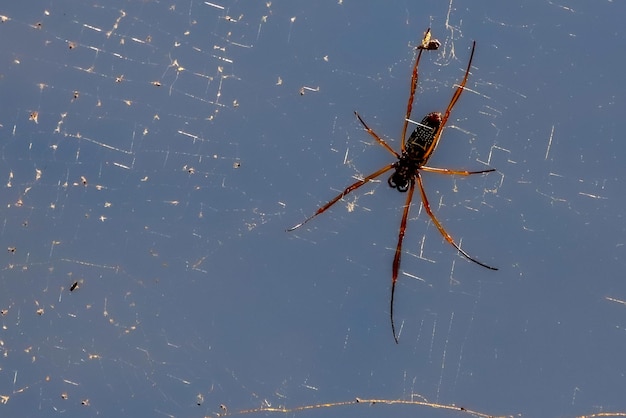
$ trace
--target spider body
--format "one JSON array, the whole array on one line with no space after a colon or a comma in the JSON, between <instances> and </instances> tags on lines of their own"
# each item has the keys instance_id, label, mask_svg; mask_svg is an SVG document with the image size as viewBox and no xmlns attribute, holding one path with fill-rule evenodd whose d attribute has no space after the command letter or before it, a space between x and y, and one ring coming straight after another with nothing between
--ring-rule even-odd
<instances>
[{"instance_id":1,"label":"spider body","mask_svg":"<svg viewBox=\"0 0 626 418\"><path fill-rule=\"evenodd\" d=\"M431 209L424 187L421 172L430 172L439 174L467 176L492 172L496 169L472 171L432 167L425 165L436 148L451 112L464 90L469 76L476 43L472 44L471 54L462 81L456 88L444 113L432 112L426 115L407 139L406 135L418 79L418 67L423 51L437 49L434 44L430 47L431 38L429 28L425 34L413 67L408 101L401 135L400 152L395 151L391 146L369 127L357 112L354 112L359 121L368 133L397 160L385 166L350 185L303 221L287 230L292 232L327 210L345 196L385 173L394 170L388 180L388 185L403 193L407 193L402 212L397 244L392 264L392 276L390 306L390 318L392 331L395 342L399 343L394 321L394 302L395 288L399 273L403 242L414 192L417 186L421 199L423 208L444 239L458 251L465 258L487 269L493 270L497 269L479 261L471 256L461 248L444 228Z\"/></svg>"},{"instance_id":2,"label":"spider body","mask_svg":"<svg viewBox=\"0 0 626 418\"><path fill-rule=\"evenodd\" d=\"M396 189L400 192L407 192L411 183L415 181L415 177L420 167L424 166L434 150L435 142L435 135L441 124L441 113L437 112L432 112L425 116L422 120L416 127L406 142L405 149L398 160L394 165L395 172L389 177L388 182L389 186Z\"/></svg>"}]
</instances>

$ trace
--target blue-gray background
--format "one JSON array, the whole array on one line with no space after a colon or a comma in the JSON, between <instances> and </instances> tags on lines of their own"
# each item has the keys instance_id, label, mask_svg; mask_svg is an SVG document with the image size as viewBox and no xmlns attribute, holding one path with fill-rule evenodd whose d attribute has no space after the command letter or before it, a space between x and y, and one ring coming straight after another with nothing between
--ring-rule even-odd
<instances>
[{"instance_id":1,"label":"blue-gray background","mask_svg":"<svg viewBox=\"0 0 626 418\"><path fill-rule=\"evenodd\" d=\"M626 288L624 273L624 91L625 5L621 2L482 1L420 2L288 2L116 1L99 3L67 1L4 4L0 10L0 146L2 276L0 280L0 414L4 416L210 416L261 407L294 407L371 398L421 401L460 406L487 414L556 417L625 410ZM400 344L394 345L388 319L391 266L403 197L380 182L367 185L297 232L284 232L357 178L391 162L390 155L372 141L352 115L355 110L397 149L415 46L429 25L443 46L423 57L414 117L445 108L467 62L472 39L478 42L470 81L451 118L431 166L499 170L488 175L459 178L427 174L423 177L433 208L453 236L475 257L501 269L492 273L459 257L441 238L415 198L395 300ZM292 416L402 416L455 414L422 406L378 405L296 412Z\"/></svg>"}]
</instances>

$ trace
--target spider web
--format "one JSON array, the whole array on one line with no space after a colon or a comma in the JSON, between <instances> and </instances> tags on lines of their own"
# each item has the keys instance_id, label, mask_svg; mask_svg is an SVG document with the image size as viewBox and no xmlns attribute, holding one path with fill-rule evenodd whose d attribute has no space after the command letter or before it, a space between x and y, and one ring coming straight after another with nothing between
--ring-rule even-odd
<instances>
[{"instance_id":1,"label":"spider web","mask_svg":"<svg viewBox=\"0 0 626 418\"><path fill-rule=\"evenodd\" d=\"M52 415L155 416L293 415L414 416L417 410L443 416L579 416L624 411L622 354L624 321L622 182L621 105L615 85L621 63L593 40L624 41L623 34L607 29L625 10L609 2L585 11L547 1L534 10L496 3L470 7L461 2L400 5L295 2L115 1L103 3L58 1L43 6L17 3L0 8L3 59L0 72L3 208L0 238L5 248L0 291L0 414L8 416ZM406 236L395 309L401 344L393 344L388 315L391 264L404 196L387 187L385 177L358 190L295 233L284 232L349 184L390 162L389 153L373 142L353 116L354 109L397 150L414 50L428 25L443 46L423 57L413 119L446 106L465 68L472 39L478 41L471 77L429 165L457 169L497 168L497 173L459 178L424 173L426 191L436 215L469 254L501 269L495 274L465 261L443 240L415 197Z\"/></svg>"}]
</instances>

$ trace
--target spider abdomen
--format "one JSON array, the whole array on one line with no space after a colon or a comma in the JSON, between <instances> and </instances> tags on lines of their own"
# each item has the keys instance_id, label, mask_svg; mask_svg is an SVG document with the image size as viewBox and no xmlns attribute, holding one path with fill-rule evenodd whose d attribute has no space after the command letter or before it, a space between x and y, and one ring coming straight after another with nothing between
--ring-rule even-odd
<instances>
[{"instance_id":1,"label":"spider abdomen","mask_svg":"<svg viewBox=\"0 0 626 418\"><path fill-rule=\"evenodd\" d=\"M434 142L437 131L441 125L442 115L438 112L432 112L425 116L422 120L416 127L406 142L406 153L413 159L418 161L419 165L424 165L434 150Z\"/></svg>"}]
</instances>

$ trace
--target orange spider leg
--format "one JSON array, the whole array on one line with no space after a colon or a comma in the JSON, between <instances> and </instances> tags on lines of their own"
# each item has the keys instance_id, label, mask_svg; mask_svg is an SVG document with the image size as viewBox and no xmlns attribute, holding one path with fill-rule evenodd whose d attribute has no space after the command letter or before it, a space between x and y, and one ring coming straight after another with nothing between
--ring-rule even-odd
<instances>
[{"instance_id":1,"label":"orange spider leg","mask_svg":"<svg viewBox=\"0 0 626 418\"><path fill-rule=\"evenodd\" d=\"M439 231L446 241L456 248L461 254L469 260L477 264L489 269L494 270L498 270L498 268L492 267L477 260L473 258L467 253L459 247L459 246L447 232L432 211L425 192L423 187L423 183L421 177L419 173L417 173L417 183L419 187L421 195L424 208L431 219Z\"/></svg>"},{"instance_id":2,"label":"orange spider leg","mask_svg":"<svg viewBox=\"0 0 626 418\"><path fill-rule=\"evenodd\" d=\"M480 174L492 172L497 171L494 169L489 169L477 171L456 170L450 169L421 166L420 170L437 173L439 174L454 175L468 176L474 174Z\"/></svg>"},{"instance_id":3,"label":"orange spider leg","mask_svg":"<svg viewBox=\"0 0 626 418\"><path fill-rule=\"evenodd\" d=\"M407 220L410 208L414 190L415 182L411 180L410 186L408 190L399 231L398 241L393 262L392 273L391 302L390 300L390 317L393 336L397 345L398 343L398 338L396 334L393 312L394 312L394 297L396 284L400 265L402 248L403 241L407 224Z\"/></svg>"},{"instance_id":4,"label":"orange spider leg","mask_svg":"<svg viewBox=\"0 0 626 418\"><path fill-rule=\"evenodd\" d=\"M318 209L314 214L306 219L302 222L286 230L288 232L290 232L301 227L303 225L315 217L323 213L338 201L348 194L362 186L371 180L394 168L394 164L390 164L382 168L349 186L342 192L332 199L326 204Z\"/></svg>"},{"instance_id":5,"label":"orange spider leg","mask_svg":"<svg viewBox=\"0 0 626 418\"><path fill-rule=\"evenodd\" d=\"M438 143L441 134L446 124L452 110L465 88L468 78L474 54L476 44L474 40L470 57L464 78L455 91L445 112L442 118L441 123L429 148L425 152L423 157L426 162L430 156L434 151ZM405 124L409 123L405 120Z\"/></svg>"},{"instance_id":6,"label":"orange spider leg","mask_svg":"<svg viewBox=\"0 0 626 418\"><path fill-rule=\"evenodd\" d=\"M410 89L410 93L409 97L405 116L401 136L401 152L403 153L405 150L406 133L408 125L408 119L410 119L414 98L415 93L418 80L418 65L421 58L422 53L423 49L420 49L413 68Z\"/></svg>"},{"instance_id":7,"label":"orange spider leg","mask_svg":"<svg viewBox=\"0 0 626 418\"><path fill-rule=\"evenodd\" d=\"M357 117L360 122L368 133L377 140L377 142L381 145L388 151L397 158L399 159L400 155L388 145L386 141L385 141L376 134L364 121L356 111L354 113Z\"/></svg>"}]
</instances>

